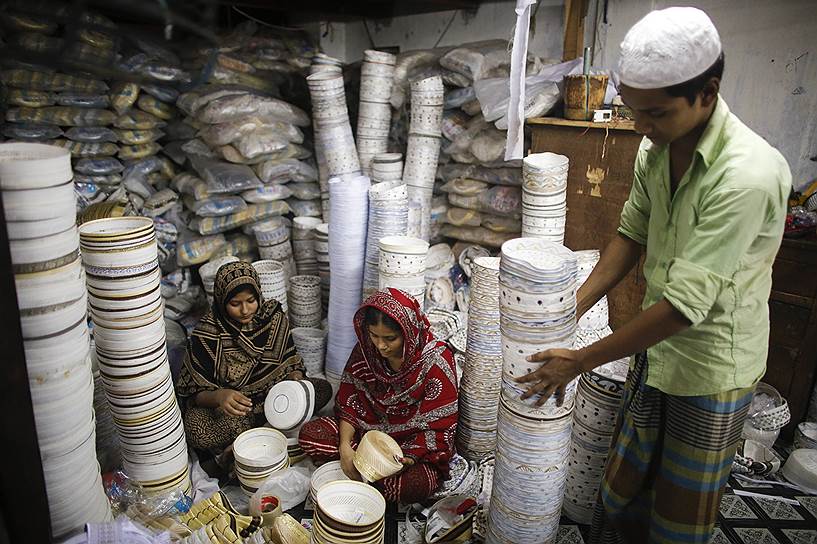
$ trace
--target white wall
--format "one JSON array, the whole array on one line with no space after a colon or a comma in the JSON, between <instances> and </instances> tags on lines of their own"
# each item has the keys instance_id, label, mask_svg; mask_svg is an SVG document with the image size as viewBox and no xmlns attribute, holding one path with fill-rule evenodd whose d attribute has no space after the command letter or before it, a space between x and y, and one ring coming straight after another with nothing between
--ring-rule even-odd
<instances>
[{"instance_id":1,"label":"white wall","mask_svg":"<svg viewBox=\"0 0 817 544\"><path fill-rule=\"evenodd\" d=\"M397 46L403 51L432 48L453 16L450 27L438 45L443 46L459 45L463 43L493 39L511 40L516 19L514 1L495 1L481 4L475 12L459 10L413 15L396 17L388 19L371 19L366 22L375 47ZM561 59L563 34L563 0L540 0L534 32L529 43L529 50L536 55L557 60ZM320 39L324 51L349 63L361 60L363 51L372 47L362 20L345 23L331 23L328 37ZM324 33L327 28L325 22L321 27Z\"/></svg>"},{"instance_id":2,"label":"white wall","mask_svg":"<svg viewBox=\"0 0 817 544\"><path fill-rule=\"evenodd\" d=\"M619 44L630 27L650 10L675 5L694 5L706 11L719 29L726 57L726 70L721 92L734 113L781 151L791 165L795 186L802 186L817 177L817 33L815 1L811 0L608 0L608 24L593 24L595 14L601 20L603 0L591 0L585 25L585 45L595 45L594 66L598 68L616 68ZM443 12L397 17L387 20L369 20L367 24L375 47L399 46L401 50L432 48L455 12ZM515 22L514 1L483 3L476 12L458 11L439 45L445 46L490 39L511 39ZM536 55L557 60L561 58L563 37L563 0L541 0L529 49ZM329 31L327 37L321 39L321 45L328 54L353 62L360 60L364 50L372 46L362 21L343 23L321 24L321 33Z\"/></svg>"},{"instance_id":3,"label":"white wall","mask_svg":"<svg viewBox=\"0 0 817 544\"><path fill-rule=\"evenodd\" d=\"M629 28L650 10L676 5L693 5L707 12L719 30L725 54L726 66L721 92L733 112L745 123L781 151L791 166L795 188L817 178L817 24L817 6L813 0L716 0L680 1L609 0L607 25L598 26L594 66L614 68L618 59L618 46ZM587 33L592 35L592 19L586 22ZM591 0L591 15L594 10Z\"/></svg>"}]
</instances>

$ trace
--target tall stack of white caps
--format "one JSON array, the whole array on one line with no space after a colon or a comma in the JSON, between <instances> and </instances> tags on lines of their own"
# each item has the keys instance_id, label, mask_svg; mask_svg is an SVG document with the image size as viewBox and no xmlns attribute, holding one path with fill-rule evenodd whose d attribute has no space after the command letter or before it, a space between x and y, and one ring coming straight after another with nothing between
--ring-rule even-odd
<instances>
[{"instance_id":1,"label":"tall stack of white caps","mask_svg":"<svg viewBox=\"0 0 817 544\"><path fill-rule=\"evenodd\" d=\"M85 522L101 522L112 520L109 504L104 492L96 452L95 425L92 405L94 392L91 366L89 332L86 322L87 298L84 274L78 252L79 239L75 223L76 205L69 151L48 145L15 143L0 145L0 183L17 295L31 397L50 513L53 537L58 537L84 526Z\"/></svg>"},{"instance_id":2,"label":"tall stack of white caps","mask_svg":"<svg viewBox=\"0 0 817 544\"><path fill-rule=\"evenodd\" d=\"M512 542L544 543L553 541L557 532L565 488L571 433L571 419L576 387L575 381L566 387L564 403L560 408L553 396L537 407L538 395L524 401L519 398L526 388L516 383L515 379L536 370L541 364L526 361L527 356L546 349L573 347L575 331L577 261L573 252L563 246L540 239L520 238L503 243L500 266L500 328L502 336L503 374L497 428L497 444L487 539L489 543Z\"/></svg>"},{"instance_id":3,"label":"tall stack of white caps","mask_svg":"<svg viewBox=\"0 0 817 544\"><path fill-rule=\"evenodd\" d=\"M320 189L321 193L322 217L323 221L328 223L330 211L329 196L329 188L328 181L330 176L323 149L318 143L318 125L313 116L313 128L316 145L315 146L315 156L318 168ZM320 53L314 55L310 70L310 75L319 73L342 74L343 63L339 60Z\"/></svg>"},{"instance_id":4,"label":"tall stack of white caps","mask_svg":"<svg viewBox=\"0 0 817 544\"><path fill-rule=\"evenodd\" d=\"M523 159L522 214L522 236L540 238L560 244L564 243L564 236L566 220L566 196L569 159L565 156L547 152L529 155Z\"/></svg>"},{"instance_id":5,"label":"tall stack of white caps","mask_svg":"<svg viewBox=\"0 0 817 544\"><path fill-rule=\"evenodd\" d=\"M366 251L366 262L364 275L363 294L364 300L379 288L379 240L385 237L405 235L407 226L408 212L408 201L407 188L405 184L398 180L384 182L372 185L369 191L369 212Z\"/></svg>"},{"instance_id":6,"label":"tall stack of white caps","mask_svg":"<svg viewBox=\"0 0 817 544\"><path fill-rule=\"evenodd\" d=\"M308 76L307 81L312 101L312 111L315 129L316 146L321 148L330 179L338 176L359 174L361 170L349 119L342 74L324 71Z\"/></svg>"},{"instance_id":7,"label":"tall stack of white caps","mask_svg":"<svg viewBox=\"0 0 817 544\"><path fill-rule=\"evenodd\" d=\"M97 360L102 380L119 435L125 472L149 493L164 494L178 487L188 494L191 490L187 448L181 413L177 404L167 353L164 316L164 305L160 290L160 273L154 224L149 217L122 217L96 220L80 226L80 244L88 288L90 313L93 321Z\"/></svg>"},{"instance_id":8,"label":"tall stack of white caps","mask_svg":"<svg viewBox=\"0 0 817 544\"><path fill-rule=\"evenodd\" d=\"M360 98L357 129L357 146L361 167L365 175L371 176L371 162L374 156L386 152L391 121L391 108L389 101L391 95L396 59L395 55L374 50L365 50L361 68L360 91Z\"/></svg>"},{"instance_id":9,"label":"tall stack of white caps","mask_svg":"<svg viewBox=\"0 0 817 544\"><path fill-rule=\"evenodd\" d=\"M330 179L330 192L333 210L329 227L329 259L331 263L330 274L331 289L329 295L329 332L325 365L326 378L339 381L348 358L357 341L353 325L353 317L361 301L365 256L368 210L368 192L370 185L369 178L361 174Z\"/></svg>"},{"instance_id":10,"label":"tall stack of white caps","mask_svg":"<svg viewBox=\"0 0 817 544\"><path fill-rule=\"evenodd\" d=\"M425 292L425 277L426 263L429 246L427 242L421 239L404 236L390 236L379 239L379 289L396 288L404 291L416 299L421 308L424 306Z\"/></svg>"},{"instance_id":11,"label":"tall stack of white caps","mask_svg":"<svg viewBox=\"0 0 817 544\"><path fill-rule=\"evenodd\" d=\"M444 97L444 87L440 76L433 76L413 82L411 86L411 117L403 177L403 181L407 184L409 200L408 235L426 240L430 239L430 226L431 202L441 143L441 132Z\"/></svg>"},{"instance_id":12,"label":"tall stack of white caps","mask_svg":"<svg viewBox=\"0 0 817 544\"><path fill-rule=\"evenodd\" d=\"M573 435L568 466L568 483L563 508L566 515L577 522L588 524L591 520L598 490L608 455L616 418L622 397L629 364L629 357L600 366L580 377L573 416ZM608 325L608 298L604 297L584 314L578 324L576 339L576 350L585 347L612 333ZM575 251L578 259L578 280L579 286L585 282L600 258L599 250Z\"/></svg>"},{"instance_id":13,"label":"tall stack of white caps","mask_svg":"<svg viewBox=\"0 0 817 544\"><path fill-rule=\"evenodd\" d=\"M501 386L502 358L501 335L499 329L499 258L479 256L470 264L471 282L471 302L468 308L467 344L459 397L459 421L457 431L457 451L467 459L478 461L492 454L496 446L496 421Z\"/></svg>"}]
</instances>

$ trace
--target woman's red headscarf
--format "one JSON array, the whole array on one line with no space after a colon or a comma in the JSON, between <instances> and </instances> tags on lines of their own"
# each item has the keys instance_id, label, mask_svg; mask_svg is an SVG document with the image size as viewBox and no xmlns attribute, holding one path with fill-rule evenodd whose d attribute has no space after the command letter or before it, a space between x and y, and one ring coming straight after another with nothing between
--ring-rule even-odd
<instances>
[{"instance_id":1,"label":"woman's red headscarf","mask_svg":"<svg viewBox=\"0 0 817 544\"><path fill-rule=\"evenodd\" d=\"M379 291L366 300L355 315L354 322L358 342L347 363L336 399L336 410L338 417L347 421L362 435L369 430L375 429L385 432L397 440L406 456L422 462L434 464L447 479L449 459L453 456L457 417L457 381L453 354L444 342L436 340L430 330L430 325L415 299L406 293L397 289L390 288ZM365 323L365 309L372 306L400 324L404 344L403 363L398 371L393 371L372 342Z\"/></svg>"}]
</instances>

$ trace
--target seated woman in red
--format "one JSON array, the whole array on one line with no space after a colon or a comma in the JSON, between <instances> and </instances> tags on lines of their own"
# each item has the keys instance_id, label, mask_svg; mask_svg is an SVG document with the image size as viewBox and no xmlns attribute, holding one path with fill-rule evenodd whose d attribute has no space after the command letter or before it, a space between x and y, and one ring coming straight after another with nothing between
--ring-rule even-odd
<instances>
[{"instance_id":1,"label":"seated woman in red","mask_svg":"<svg viewBox=\"0 0 817 544\"><path fill-rule=\"evenodd\" d=\"M340 459L345 473L351 478L361 479L352 461L358 443L366 432L375 429L389 434L402 447L404 468L400 473L375 483L387 501L409 503L426 500L449 475L449 462L454 453L454 441L457 419L457 381L453 354L444 342L437 341L430 331L430 325L414 298L399 290L390 288L378 292L367 299L355 315L354 322L358 342L347 362L335 403L335 417L325 417L309 422L302 427L299 439L301 447L316 463Z\"/></svg>"}]
</instances>

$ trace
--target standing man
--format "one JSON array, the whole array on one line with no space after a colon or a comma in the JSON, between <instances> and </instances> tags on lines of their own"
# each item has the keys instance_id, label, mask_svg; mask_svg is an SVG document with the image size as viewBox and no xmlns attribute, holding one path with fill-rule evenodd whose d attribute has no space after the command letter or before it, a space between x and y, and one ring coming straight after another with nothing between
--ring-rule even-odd
<instances>
[{"instance_id":1,"label":"standing man","mask_svg":"<svg viewBox=\"0 0 817 544\"><path fill-rule=\"evenodd\" d=\"M622 212L618 232L585 284L578 291L578 315L588 310L632 269L646 247L644 274L647 286L641 312L631 321L598 343L580 350L547 350L529 358L544 363L540 369L518 380L532 384L525 395L562 396L564 386L579 375L609 361L635 353L593 523L591 543L708 543L756 382L764 375L769 331L768 306L772 265L781 241L791 180L789 168L782 155L733 115L718 92L725 61L718 32L707 15L694 7L654 10L631 28L621 45L620 73L622 101L633 111L636 129L644 137L635 161L632 190Z\"/></svg>"}]
</instances>

